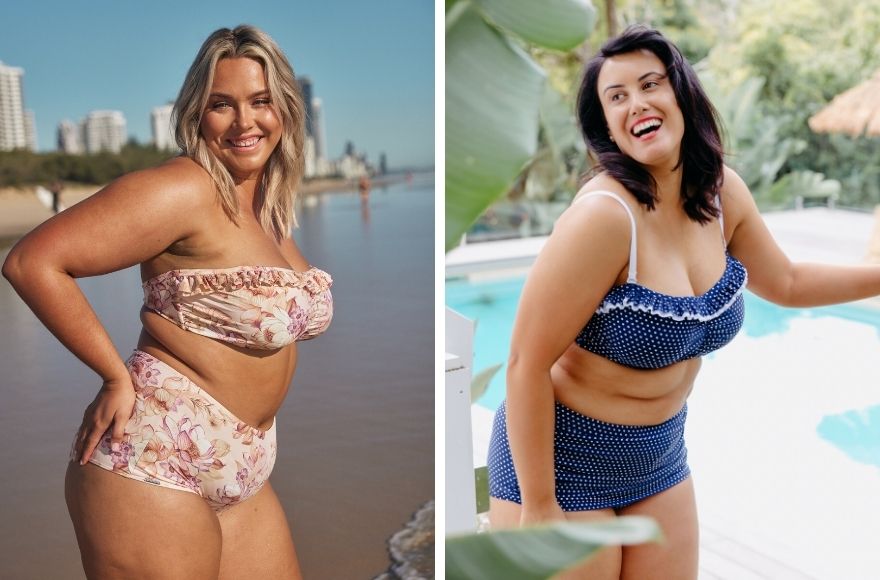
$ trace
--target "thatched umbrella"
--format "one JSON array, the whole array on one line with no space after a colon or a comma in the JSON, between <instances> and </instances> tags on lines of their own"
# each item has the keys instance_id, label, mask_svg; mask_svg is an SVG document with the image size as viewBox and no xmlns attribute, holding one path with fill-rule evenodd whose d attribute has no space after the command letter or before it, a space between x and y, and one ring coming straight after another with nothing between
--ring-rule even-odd
<instances>
[{"instance_id":1,"label":"thatched umbrella","mask_svg":"<svg viewBox=\"0 0 880 580\"><path fill-rule=\"evenodd\" d=\"M833 98L831 102L808 120L810 129L818 133L843 133L855 137L863 135L870 136L880 136L880 71L876 71L871 78L849 89ZM880 204L874 208L875 226L868 244L867 254L865 260L870 263L880 263Z\"/></svg>"},{"instance_id":2,"label":"thatched umbrella","mask_svg":"<svg viewBox=\"0 0 880 580\"><path fill-rule=\"evenodd\" d=\"M819 133L844 133L855 137L864 134L870 136L880 136L880 71L877 71L871 78L838 95L827 105L809 119L808 124L812 131Z\"/></svg>"}]
</instances>

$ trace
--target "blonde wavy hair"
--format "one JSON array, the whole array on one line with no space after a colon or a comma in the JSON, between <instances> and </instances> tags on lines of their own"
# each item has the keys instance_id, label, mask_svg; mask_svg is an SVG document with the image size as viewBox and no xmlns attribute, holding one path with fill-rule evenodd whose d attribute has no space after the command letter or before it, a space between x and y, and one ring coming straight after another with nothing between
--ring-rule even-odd
<instances>
[{"instance_id":1,"label":"blonde wavy hair","mask_svg":"<svg viewBox=\"0 0 880 580\"><path fill-rule=\"evenodd\" d=\"M286 238L297 224L294 209L297 191L304 172L305 108L293 70L286 57L271 37L257 27L241 25L233 29L221 28L212 33L202 45L187 74L173 108L172 123L175 128L175 139L183 154L200 164L212 177L224 211L233 221L237 221L239 205L232 176L206 145L200 130L201 116L207 105L217 62L225 58L247 57L258 61L264 69L273 106L282 120L282 133L280 141L268 160L258 189L264 198L259 218L264 230L273 234L278 239Z\"/></svg>"}]
</instances>

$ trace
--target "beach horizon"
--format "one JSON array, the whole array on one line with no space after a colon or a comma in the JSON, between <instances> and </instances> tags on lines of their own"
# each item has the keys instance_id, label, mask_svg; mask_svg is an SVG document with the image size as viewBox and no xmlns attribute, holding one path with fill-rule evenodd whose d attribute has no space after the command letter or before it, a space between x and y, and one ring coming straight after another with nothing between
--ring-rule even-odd
<instances>
[{"instance_id":1,"label":"beach horizon","mask_svg":"<svg viewBox=\"0 0 880 580\"><path fill-rule=\"evenodd\" d=\"M39 187L46 186L29 185L21 187L0 187L0 248L11 246L16 240L54 215L49 201L41 199L37 192ZM304 197L327 193L349 193L357 191L359 186L358 178L322 177L303 181L298 194ZM60 202L64 208L72 206L101 190L106 184L96 185L76 183L66 183L60 197ZM406 181L409 172L394 172L371 177L372 188L385 187ZM418 175L434 172L425 171L412 172Z\"/></svg>"}]
</instances>

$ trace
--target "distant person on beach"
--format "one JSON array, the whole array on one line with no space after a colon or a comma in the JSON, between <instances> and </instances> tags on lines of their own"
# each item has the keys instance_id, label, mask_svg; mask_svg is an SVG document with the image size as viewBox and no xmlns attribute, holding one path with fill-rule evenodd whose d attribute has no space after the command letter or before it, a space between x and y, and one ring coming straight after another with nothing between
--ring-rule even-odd
<instances>
[{"instance_id":1,"label":"distant person on beach","mask_svg":"<svg viewBox=\"0 0 880 580\"><path fill-rule=\"evenodd\" d=\"M60 196L63 190L63 183L59 180L55 180L50 184L49 189L52 195L52 209L55 214L59 213L60 209Z\"/></svg>"},{"instance_id":2,"label":"distant person on beach","mask_svg":"<svg viewBox=\"0 0 880 580\"><path fill-rule=\"evenodd\" d=\"M498 529L558 521L609 521L622 514L653 517L663 531L663 543L604 548L585 563L557 578L697 580L699 531L695 498L684 438L688 399L705 356L733 340L743 324L745 288L776 304L793 307L826 305L870 297L880 293L880 267L792 263L773 240L744 181L725 164L718 118L693 69L678 49L658 31L635 25L606 42L586 66L577 101L578 120L586 142L599 161L594 173L558 221L531 269L522 292L513 329L507 373L507 398L496 413L488 456L491 525ZM749 417L731 416L722 428L734 433L748 429ZM760 473L730 469L732 478L761 478ZM798 385L779 385L796 398Z\"/></svg>"},{"instance_id":3,"label":"distant person on beach","mask_svg":"<svg viewBox=\"0 0 880 580\"><path fill-rule=\"evenodd\" d=\"M268 479L277 456L275 415L284 400L297 362L297 342L319 336L332 318L331 277L308 262L292 240L295 196L303 173L304 106L292 68L275 42L258 28L241 26L214 31L205 41L188 72L174 107L175 137L183 154L155 168L128 174L32 231L11 250L2 271L23 299L60 342L101 377L103 385L87 409L73 443L64 492L88 578L301 578L286 516ZM144 287L143 327L135 352L124 362L74 279L108 273L139 263Z\"/></svg>"},{"instance_id":4,"label":"distant person on beach","mask_svg":"<svg viewBox=\"0 0 880 580\"><path fill-rule=\"evenodd\" d=\"M361 199L365 201L369 198L371 186L370 180L367 175L362 175L359 180L358 185Z\"/></svg>"}]
</instances>

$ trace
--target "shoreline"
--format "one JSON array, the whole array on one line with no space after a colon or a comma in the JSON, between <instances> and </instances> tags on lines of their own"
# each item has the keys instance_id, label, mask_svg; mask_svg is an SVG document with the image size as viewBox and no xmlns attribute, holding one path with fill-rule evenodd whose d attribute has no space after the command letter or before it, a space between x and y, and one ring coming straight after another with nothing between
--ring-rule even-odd
<instances>
[{"instance_id":1,"label":"shoreline","mask_svg":"<svg viewBox=\"0 0 880 580\"><path fill-rule=\"evenodd\" d=\"M301 347L295 378L277 413L279 450L271 481L291 528L304 578L372 578L395 565L404 548L411 547L419 562L429 555L427 534L404 533L389 542L413 517L413 511L434 495L434 332L434 265L428 257L434 250L434 190L430 175L417 176L412 187L403 183L384 190L377 186L370 200L370 222L366 222L356 193L322 195L298 216L301 227L295 231L297 246L314 263L328 268L335 279L333 298L337 313L329 332ZM6 473L0 510L6 516L0 534L9 539L0 546L0 577L85 579L61 488L70 435L100 385L94 372L71 355L41 324L7 281L0 278L0 300L7 332L0 348L0 366L11 371L4 379L7 427L29 443L30 451L15 464L28 478ZM137 266L106 275L78 278L76 282L119 353L129 353L142 329L143 290ZM382 328L389 336L371 341L370 328ZM9 445L3 458L10 462L14 449ZM338 546L344 546L347 557L340 558ZM27 530L15 524L28 520Z\"/></svg>"},{"instance_id":2,"label":"shoreline","mask_svg":"<svg viewBox=\"0 0 880 580\"><path fill-rule=\"evenodd\" d=\"M42 203L36 194L37 186L28 186L20 188L8 187L0 188L0 249L10 246L19 238L53 216L51 209ZM318 178L302 182L299 193L303 198L328 193L349 193L358 191L358 180L339 178ZM80 202L101 189L103 185L85 185L73 184L66 187L60 197L63 206L68 207ZM406 174L402 173L374 177L371 181L371 188L382 187L406 181Z\"/></svg>"}]
</instances>

